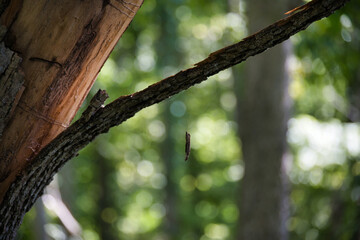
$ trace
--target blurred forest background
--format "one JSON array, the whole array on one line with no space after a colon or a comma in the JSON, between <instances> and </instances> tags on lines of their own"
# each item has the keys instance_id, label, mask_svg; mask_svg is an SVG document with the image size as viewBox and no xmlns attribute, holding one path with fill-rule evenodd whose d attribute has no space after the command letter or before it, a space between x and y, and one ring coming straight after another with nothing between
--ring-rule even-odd
<instances>
[{"instance_id":1,"label":"blurred forest background","mask_svg":"<svg viewBox=\"0 0 360 240\"><path fill-rule=\"evenodd\" d=\"M248 103L261 98L262 92L251 94L255 100L243 99L248 91L246 63L221 72L207 81L158 104L143 110L131 119L98 138L62 169L44 195L25 218L17 239L84 239L88 240L107 239L202 239L237 239L241 216L241 191L247 187L257 188L254 183L244 182L244 129L252 124L242 117ZM284 61L273 60L271 66L280 65L289 76L282 86L267 87L267 92L284 92L285 110L283 115L288 117L283 130L288 146L284 148L279 167L286 174L285 186L278 195L287 207L284 225L290 239L360 239L360 14L360 1L355 0L333 15L310 26L307 30L292 37L285 45L287 50ZM192 65L206 57L211 52L240 40L254 31L248 29L250 18L247 2L236 0L223 1L197 0L146 0L101 71L87 101L83 104L82 111L99 88L106 89L110 96L109 102L122 95L130 94ZM267 167L267 153L259 151L264 159L255 164L263 172L254 173L258 179L265 179L272 169ZM278 16L265 18L260 29L283 17L284 12L296 6L286 5L276 10ZM192 135L190 160L184 162L185 131ZM256 210L257 202L268 201L266 189L260 189L260 197L249 211ZM270 126L271 119L258 117L264 126ZM269 6L262 4L252 7L266 12ZM260 65L256 72L266 71Z\"/></svg>"}]
</instances>

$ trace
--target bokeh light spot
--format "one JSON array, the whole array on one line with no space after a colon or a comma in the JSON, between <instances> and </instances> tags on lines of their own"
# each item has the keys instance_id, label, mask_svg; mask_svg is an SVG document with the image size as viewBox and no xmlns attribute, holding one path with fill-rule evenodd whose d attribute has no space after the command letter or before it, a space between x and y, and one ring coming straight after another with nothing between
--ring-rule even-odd
<instances>
[{"instance_id":1,"label":"bokeh light spot","mask_svg":"<svg viewBox=\"0 0 360 240\"><path fill-rule=\"evenodd\" d=\"M221 213L221 214L224 220L229 223L233 223L237 221L239 213L238 209L236 205L232 203L228 203L222 208Z\"/></svg>"},{"instance_id":2,"label":"bokeh light spot","mask_svg":"<svg viewBox=\"0 0 360 240\"><path fill-rule=\"evenodd\" d=\"M180 181L180 185L181 189L183 189L185 191L189 192L194 190L195 188L195 183L196 181L194 177L190 175L185 175L187 176L182 177Z\"/></svg>"},{"instance_id":3,"label":"bokeh light spot","mask_svg":"<svg viewBox=\"0 0 360 240\"><path fill-rule=\"evenodd\" d=\"M214 205L207 201L200 201L200 202L196 204L195 209L196 214L200 217L208 219L213 219L218 213L218 209Z\"/></svg>"},{"instance_id":4,"label":"bokeh light spot","mask_svg":"<svg viewBox=\"0 0 360 240\"><path fill-rule=\"evenodd\" d=\"M185 114L186 110L186 108L185 104L181 101L176 101L172 103L170 107L170 111L173 116L177 117L181 117Z\"/></svg>"},{"instance_id":5,"label":"bokeh light spot","mask_svg":"<svg viewBox=\"0 0 360 240\"><path fill-rule=\"evenodd\" d=\"M235 109L236 105L236 97L234 93L232 92L227 92L223 94L222 94L220 98L220 102L222 107L226 110L229 111L233 111Z\"/></svg>"},{"instance_id":6,"label":"bokeh light spot","mask_svg":"<svg viewBox=\"0 0 360 240\"><path fill-rule=\"evenodd\" d=\"M156 189L161 189L165 187L167 183L166 177L162 174L161 173L157 173L152 176L150 182L151 180L151 186Z\"/></svg>"},{"instance_id":7,"label":"bokeh light spot","mask_svg":"<svg viewBox=\"0 0 360 240\"><path fill-rule=\"evenodd\" d=\"M165 127L162 121L158 120L154 120L149 124L148 129L149 133L154 137L158 139L162 137L165 133Z\"/></svg>"},{"instance_id":8,"label":"bokeh light spot","mask_svg":"<svg viewBox=\"0 0 360 240\"><path fill-rule=\"evenodd\" d=\"M152 163L150 161L144 160L140 162L139 162L137 166L137 170L140 175L144 177L148 177L152 175L154 171L154 167Z\"/></svg>"},{"instance_id":9,"label":"bokeh light spot","mask_svg":"<svg viewBox=\"0 0 360 240\"><path fill-rule=\"evenodd\" d=\"M208 191L212 186L212 179L210 175L208 174L201 174L197 177L196 186L200 191Z\"/></svg>"},{"instance_id":10,"label":"bokeh light spot","mask_svg":"<svg viewBox=\"0 0 360 240\"><path fill-rule=\"evenodd\" d=\"M153 197L148 191L142 190L136 195L136 203L140 206L144 208L151 206L153 201Z\"/></svg>"},{"instance_id":11,"label":"bokeh light spot","mask_svg":"<svg viewBox=\"0 0 360 240\"><path fill-rule=\"evenodd\" d=\"M228 180L233 182L240 181L238 180L242 179L244 173L244 169L242 165L238 164L237 164L229 167L226 172Z\"/></svg>"},{"instance_id":12,"label":"bokeh light spot","mask_svg":"<svg viewBox=\"0 0 360 240\"><path fill-rule=\"evenodd\" d=\"M205 235L210 238L213 239L226 239L228 236L230 232L229 229L226 225L222 224L218 224L210 223L212 224L208 224L205 228Z\"/></svg>"},{"instance_id":13,"label":"bokeh light spot","mask_svg":"<svg viewBox=\"0 0 360 240\"><path fill-rule=\"evenodd\" d=\"M107 208L103 209L101 213L101 217L105 222L110 223L110 224L115 222L117 219L117 213L115 209L111 208Z\"/></svg>"}]
</instances>

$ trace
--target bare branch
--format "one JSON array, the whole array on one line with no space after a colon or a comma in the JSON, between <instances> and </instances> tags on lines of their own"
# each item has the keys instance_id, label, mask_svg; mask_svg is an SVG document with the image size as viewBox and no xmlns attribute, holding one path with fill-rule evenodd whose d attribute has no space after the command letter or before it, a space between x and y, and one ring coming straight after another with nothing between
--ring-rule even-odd
<instances>
[{"instance_id":1,"label":"bare branch","mask_svg":"<svg viewBox=\"0 0 360 240\"><path fill-rule=\"evenodd\" d=\"M322 18L330 15L336 10L342 7L348 0L312 0L303 10L273 24L233 45L224 48L210 54L208 58L198 63L193 67L180 72L131 95L123 96L103 108L99 109L91 114L91 118L81 118L58 136L40 152L33 161L17 178L10 187L0 207L0 215L2 219L0 223L0 230L4 235L9 236L15 233L8 233L16 226L20 225L22 217L31 207L37 198L42 194L44 187L48 185L59 168L76 155L78 151L84 147L98 135L106 132L112 127L120 124L133 116L142 109L166 99L188 88L205 80L220 71L235 65L284 41L291 36L304 29L312 23ZM9 239L4 237L0 239Z\"/></svg>"}]
</instances>

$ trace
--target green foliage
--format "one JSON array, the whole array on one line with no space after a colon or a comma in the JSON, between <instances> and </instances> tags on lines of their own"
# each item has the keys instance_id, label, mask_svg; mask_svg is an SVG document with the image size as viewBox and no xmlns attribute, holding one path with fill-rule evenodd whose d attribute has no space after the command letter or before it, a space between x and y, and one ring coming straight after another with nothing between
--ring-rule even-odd
<instances>
[{"instance_id":1,"label":"green foliage","mask_svg":"<svg viewBox=\"0 0 360 240\"><path fill-rule=\"evenodd\" d=\"M322 120L328 120L333 118L337 118L346 121L359 121L359 79L360 45L360 35L359 31L360 19L357 13L360 8L360 3L356 1L349 4L342 10L335 14L312 25L305 31L293 37L293 42L296 44L294 49L297 59L293 61L294 79L294 83L291 89L292 96L295 100L295 108L298 113L308 113Z\"/></svg>"},{"instance_id":2,"label":"green foliage","mask_svg":"<svg viewBox=\"0 0 360 240\"><path fill-rule=\"evenodd\" d=\"M292 239L356 239L359 233L359 220L360 214L358 209L359 197L359 174L358 170L360 150L360 127L358 123L347 123L359 121L359 71L358 67L360 60L359 28L360 18L357 13L360 8L360 3L356 1L349 4L342 10L337 13L310 26L308 30L293 37L294 47L296 58L292 60L293 80L289 90L294 100L295 113L298 117L290 122L289 141L294 157L294 162L289 175L292 185L291 201L293 212L288 224ZM313 118L299 114L307 114L317 118Z\"/></svg>"}]
</instances>

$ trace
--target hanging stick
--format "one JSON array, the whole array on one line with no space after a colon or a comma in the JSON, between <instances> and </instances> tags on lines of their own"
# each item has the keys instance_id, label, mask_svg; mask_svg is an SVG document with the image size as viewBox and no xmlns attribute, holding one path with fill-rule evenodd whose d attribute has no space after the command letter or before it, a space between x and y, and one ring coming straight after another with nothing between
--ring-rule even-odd
<instances>
[{"instance_id":1,"label":"hanging stick","mask_svg":"<svg viewBox=\"0 0 360 240\"><path fill-rule=\"evenodd\" d=\"M187 161L189 157L190 153L190 140L191 136L187 131L185 137L186 142L185 147L185 153L186 153L185 157L185 161Z\"/></svg>"}]
</instances>

